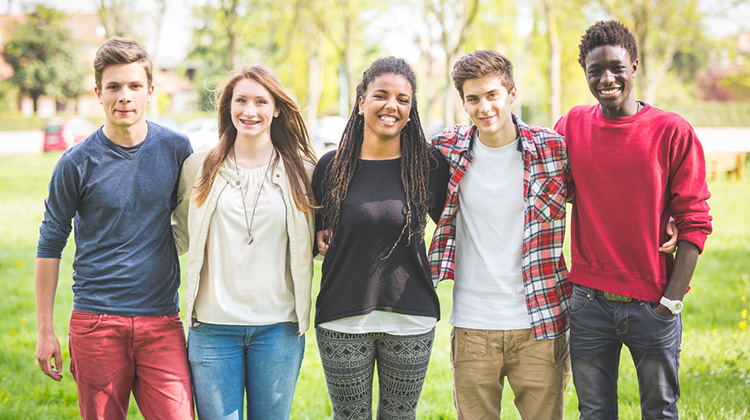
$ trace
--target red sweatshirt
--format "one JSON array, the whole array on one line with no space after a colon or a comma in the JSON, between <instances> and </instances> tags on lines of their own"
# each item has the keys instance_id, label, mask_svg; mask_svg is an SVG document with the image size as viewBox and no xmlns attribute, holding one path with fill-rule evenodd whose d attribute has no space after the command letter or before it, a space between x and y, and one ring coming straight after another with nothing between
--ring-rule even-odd
<instances>
[{"instance_id":1,"label":"red sweatshirt","mask_svg":"<svg viewBox=\"0 0 750 420\"><path fill-rule=\"evenodd\" d=\"M573 283L652 302L659 302L671 273L673 256L658 252L658 247L667 240L666 227L669 217L673 217L680 231L678 240L693 242L702 252L706 237L712 230L707 200L710 196L705 179L705 160L702 147L692 127L680 116L648 105L636 115L620 118L614 118L601 115L598 104L591 106L577 106L560 119L555 127L567 143L570 166L576 188L571 217L571 248L572 264L569 280Z\"/></svg>"}]
</instances>

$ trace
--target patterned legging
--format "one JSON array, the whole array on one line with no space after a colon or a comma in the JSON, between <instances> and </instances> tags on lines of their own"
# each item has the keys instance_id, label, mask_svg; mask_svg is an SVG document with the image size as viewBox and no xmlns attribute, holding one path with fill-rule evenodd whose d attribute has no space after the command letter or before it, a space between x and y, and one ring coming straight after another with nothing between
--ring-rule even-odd
<instances>
[{"instance_id":1,"label":"patterned legging","mask_svg":"<svg viewBox=\"0 0 750 420\"><path fill-rule=\"evenodd\" d=\"M416 418L417 406L428 367L435 330L420 335L400 336L383 333L351 334L337 332L317 327L316 336L329 394L331 401L334 420L345 419L372 419L372 388L374 367L377 360L379 393L377 420L410 420Z\"/></svg>"}]
</instances>

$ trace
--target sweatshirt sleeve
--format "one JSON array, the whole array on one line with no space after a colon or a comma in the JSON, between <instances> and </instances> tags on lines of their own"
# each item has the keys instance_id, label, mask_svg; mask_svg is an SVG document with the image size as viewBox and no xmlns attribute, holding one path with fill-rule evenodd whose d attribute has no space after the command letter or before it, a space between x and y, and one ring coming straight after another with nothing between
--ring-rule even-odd
<instances>
[{"instance_id":1,"label":"sweatshirt sleeve","mask_svg":"<svg viewBox=\"0 0 750 420\"><path fill-rule=\"evenodd\" d=\"M48 197L45 201L45 209L44 218L41 224L37 250L37 258L61 258L62 252L72 229L71 221L75 216L80 200L80 176L77 166L69 159L67 154L63 154L54 169L50 180Z\"/></svg>"},{"instance_id":2,"label":"sweatshirt sleeve","mask_svg":"<svg viewBox=\"0 0 750 420\"><path fill-rule=\"evenodd\" d=\"M684 240L695 244L702 253L707 236L712 232L712 218L709 214L709 206L707 202L710 196L706 181L706 169L704 151L692 127L688 127L682 135L675 143L672 150L670 166L670 214L680 230L678 240Z\"/></svg>"}]
</instances>

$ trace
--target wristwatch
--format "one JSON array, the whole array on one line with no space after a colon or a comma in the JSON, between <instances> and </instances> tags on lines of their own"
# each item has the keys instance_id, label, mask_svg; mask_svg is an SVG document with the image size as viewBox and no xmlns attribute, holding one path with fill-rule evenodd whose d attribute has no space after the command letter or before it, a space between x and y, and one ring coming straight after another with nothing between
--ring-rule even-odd
<instances>
[{"instance_id":1,"label":"wristwatch","mask_svg":"<svg viewBox=\"0 0 750 420\"><path fill-rule=\"evenodd\" d=\"M659 303L666 307L670 310L672 314L676 315L680 313L683 309L683 305L682 301L678 300L671 300L666 298L663 295Z\"/></svg>"}]
</instances>

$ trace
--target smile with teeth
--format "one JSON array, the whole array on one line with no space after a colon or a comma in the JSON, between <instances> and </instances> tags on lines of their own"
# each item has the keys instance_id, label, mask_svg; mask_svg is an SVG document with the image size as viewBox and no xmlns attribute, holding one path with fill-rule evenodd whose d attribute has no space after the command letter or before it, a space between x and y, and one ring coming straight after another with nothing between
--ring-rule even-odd
<instances>
[{"instance_id":1,"label":"smile with teeth","mask_svg":"<svg viewBox=\"0 0 750 420\"><path fill-rule=\"evenodd\" d=\"M380 116L379 119L383 122L387 124L393 124L397 121L396 117L392 116Z\"/></svg>"},{"instance_id":2,"label":"smile with teeth","mask_svg":"<svg viewBox=\"0 0 750 420\"><path fill-rule=\"evenodd\" d=\"M244 124L249 125L254 125L259 123L261 121L254 120L240 119L239 121Z\"/></svg>"},{"instance_id":3,"label":"smile with teeth","mask_svg":"<svg viewBox=\"0 0 750 420\"><path fill-rule=\"evenodd\" d=\"M609 88L607 89L601 89L600 92L604 95L610 95L615 94L618 90L619 92L619 88Z\"/></svg>"}]
</instances>

